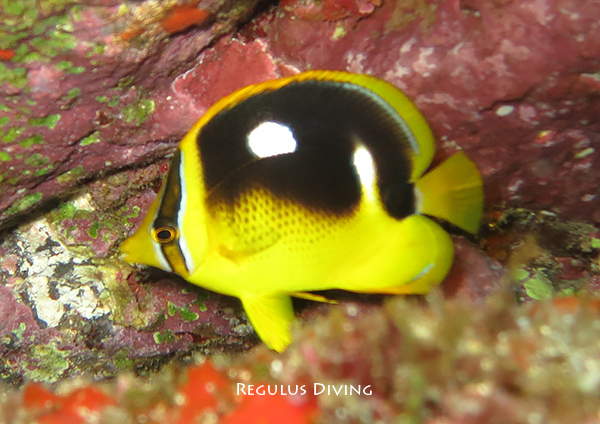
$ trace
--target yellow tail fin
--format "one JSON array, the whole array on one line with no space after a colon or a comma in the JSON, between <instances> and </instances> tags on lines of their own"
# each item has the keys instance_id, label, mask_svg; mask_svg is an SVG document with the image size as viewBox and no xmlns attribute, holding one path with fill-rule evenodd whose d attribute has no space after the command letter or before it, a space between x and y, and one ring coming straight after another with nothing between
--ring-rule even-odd
<instances>
[{"instance_id":1,"label":"yellow tail fin","mask_svg":"<svg viewBox=\"0 0 600 424\"><path fill-rule=\"evenodd\" d=\"M417 211L421 213L441 218L473 234L477 234L483 212L483 190L481 176L475 165L464 152L459 152L425 175L415 183L418 193Z\"/></svg>"},{"instance_id":2,"label":"yellow tail fin","mask_svg":"<svg viewBox=\"0 0 600 424\"><path fill-rule=\"evenodd\" d=\"M281 352L291 343L291 334L290 330L291 324L295 318L290 296L279 294L261 295L240 297L245 311L256 332L269 348Z\"/></svg>"}]
</instances>

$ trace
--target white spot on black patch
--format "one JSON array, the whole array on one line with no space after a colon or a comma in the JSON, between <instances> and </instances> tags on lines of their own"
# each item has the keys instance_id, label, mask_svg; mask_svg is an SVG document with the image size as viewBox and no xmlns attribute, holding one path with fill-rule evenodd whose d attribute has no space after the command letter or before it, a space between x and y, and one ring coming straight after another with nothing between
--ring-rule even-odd
<instances>
[{"instance_id":1,"label":"white spot on black patch","mask_svg":"<svg viewBox=\"0 0 600 424\"><path fill-rule=\"evenodd\" d=\"M249 147L253 154L260 158L263 158L292 153L296 151L297 147L297 141L290 127L284 124L270 121L266 121L261 123L249 132L247 138Z\"/></svg>"},{"instance_id":2,"label":"white spot on black patch","mask_svg":"<svg viewBox=\"0 0 600 424\"><path fill-rule=\"evenodd\" d=\"M364 193L372 199L374 190L374 186L376 178L376 170L373 158L368 149L363 146L358 146L354 153L353 162L360 180Z\"/></svg>"}]
</instances>

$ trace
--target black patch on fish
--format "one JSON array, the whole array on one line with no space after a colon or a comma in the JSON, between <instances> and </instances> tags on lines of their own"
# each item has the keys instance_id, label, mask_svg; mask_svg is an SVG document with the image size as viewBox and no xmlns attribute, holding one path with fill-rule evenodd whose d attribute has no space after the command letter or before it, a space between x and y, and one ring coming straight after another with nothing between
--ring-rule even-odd
<instances>
[{"instance_id":1,"label":"black patch on fish","mask_svg":"<svg viewBox=\"0 0 600 424\"><path fill-rule=\"evenodd\" d=\"M375 163L378 187L386 210L393 217L402 218L414 212L413 186L409 182L411 171L411 135L404 132L406 124L394 109L378 95L359 85L332 81L311 80L291 83L276 90L263 91L219 113L200 130L197 138L210 206L223 202L232 206L241 194L258 185L266 188L279 197L295 201L310 209L337 215L346 215L354 212L361 199L360 180L353 162L355 149L361 145L369 150ZM258 157L249 149L247 135L260 124L269 121L285 125L293 131L297 144L296 150L292 153L262 158Z\"/></svg>"}]
</instances>

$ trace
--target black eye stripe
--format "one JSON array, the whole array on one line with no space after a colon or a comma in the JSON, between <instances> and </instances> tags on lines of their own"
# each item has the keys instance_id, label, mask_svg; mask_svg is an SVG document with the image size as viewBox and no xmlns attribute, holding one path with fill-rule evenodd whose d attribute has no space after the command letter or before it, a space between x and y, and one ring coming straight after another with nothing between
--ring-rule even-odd
<instances>
[{"instance_id":1,"label":"black eye stripe","mask_svg":"<svg viewBox=\"0 0 600 424\"><path fill-rule=\"evenodd\" d=\"M166 179L163 193L158 211L153 223L153 229L165 227L175 228L177 225L177 218L180 210L182 197L180 172L181 160L181 152L177 151L173 157L168 175Z\"/></svg>"}]
</instances>

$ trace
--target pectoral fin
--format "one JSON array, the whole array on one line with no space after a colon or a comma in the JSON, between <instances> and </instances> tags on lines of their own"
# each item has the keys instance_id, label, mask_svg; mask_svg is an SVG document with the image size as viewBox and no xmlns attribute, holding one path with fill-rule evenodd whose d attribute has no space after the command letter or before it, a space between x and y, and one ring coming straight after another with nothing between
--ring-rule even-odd
<instances>
[{"instance_id":1,"label":"pectoral fin","mask_svg":"<svg viewBox=\"0 0 600 424\"><path fill-rule=\"evenodd\" d=\"M256 332L269 348L281 352L291 343L291 334L290 330L291 324L295 318L293 309L291 299L288 295L280 294L271 294L267 295L257 295L241 297L242 304L248 317Z\"/></svg>"},{"instance_id":2,"label":"pectoral fin","mask_svg":"<svg viewBox=\"0 0 600 424\"><path fill-rule=\"evenodd\" d=\"M231 207L227 207L220 210L213 211L214 218L210 225L214 235L214 240L218 240L216 248L221 255L235 261L238 261L246 257L254 255L272 247L281 239L281 235L268 219L259 219L252 214L249 219L244 219L236 218L235 208Z\"/></svg>"},{"instance_id":3,"label":"pectoral fin","mask_svg":"<svg viewBox=\"0 0 600 424\"><path fill-rule=\"evenodd\" d=\"M249 230L240 232L238 237L233 244L231 250L234 254L241 255L252 255L258 253L267 249L274 245L281 237L277 231L268 225L256 226Z\"/></svg>"}]
</instances>

